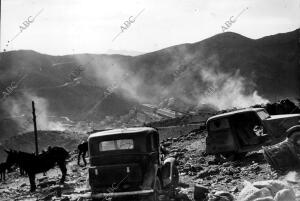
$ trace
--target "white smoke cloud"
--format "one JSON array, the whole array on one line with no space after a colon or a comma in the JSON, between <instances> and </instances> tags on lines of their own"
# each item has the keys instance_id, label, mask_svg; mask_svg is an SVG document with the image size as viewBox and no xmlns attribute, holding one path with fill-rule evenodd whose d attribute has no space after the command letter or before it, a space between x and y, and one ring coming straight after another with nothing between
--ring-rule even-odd
<instances>
[{"instance_id":1,"label":"white smoke cloud","mask_svg":"<svg viewBox=\"0 0 300 201\"><path fill-rule=\"evenodd\" d=\"M97 86L106 87L106 90L109 90L113 88L112 93L120 93L126 98L135 100L138 102L144 102L150 99L149 97L141 94L140 92L141 86L144 86L144 80L141 79L141 71L137 74L131 70L129 68L126 64L121 62L117 59L106 57L101 58L97 58L92 61L90 67L92 68L87 68L83 73L83 77L95 77ZM78 63L87 63L82 59L77 58Z\"/></svg>"},{"instance_id":2,"label":"white smoke cloud","mask_svg":"<svg viewBox=\"0 0 300 201\"><path fill-rule=\"evenodd\" d=\"M48 104L47 100L41 97L36 96L31 93L26 92L21 96L12 98L12 97L7 98L3 103L4 107L10 116L12 120L14 120L19 126L20 133L28 132L33 130L32 111L32 101L36 102L35 103L35 110L37 126L37 130L57 130L62 131L66 129L63 124L57 121L53 121L49 119L50 114L48 108Z\"/></svg>"},{"instance_id":3,"label":"white smoke cloud","mask_svg":"<svg viewBox=\"0 0 300 201\"><path fill-rule=\"evenodd\" d=\"M182 49L174 55L174 59L163 70L158 66L152 66L150 71L142 68L138 68L134 70L129 66L118 59L113 57L104 57L98 58L91 62L91 67L84 71L85 76L93 76L97 81L98 86L105 86L107 90L113 88L113 93L118 93L123 95L123 96L141 103L149 103L158 104L164 99L173 97L180 102L186 105L197 105L200 107L203 105L211 105L215 108L220 109L227 109L235 107L242 108L257 104L266 104L268 100L259 95L256 90L250 90L256 86L252 81L243 77L238 70L232 73L226 73L221 71L218 57L214 55L208 58L205 65L197 59L197 54L189 54L186 49ZM172 81L164 84L164 75L169 75L174 77ZM146 83L150 77L152 82L150 85ZM87 61L78 60L78 63L84 63ZM151 78L151 72L154 75Z\"/></svg>"},{"instance_id":4,"label":"white smoke cloud","mask_svg":"<svg viewBox=\"0 0 300 201\"><path fill-rule=\"evenodd\" d=\"M202 79L207 83L208 88L204 93L199 96L199 104L211 104L220 109L226 109L235 107L240 108L248 107L252 105L259 104L267 104L268 100L260 96L256 90L249 94L246 94L246 79L240 75L239 69L233 74L225 73L214 70L203 68L201 72Z\"/></svg>"}]
</instances>

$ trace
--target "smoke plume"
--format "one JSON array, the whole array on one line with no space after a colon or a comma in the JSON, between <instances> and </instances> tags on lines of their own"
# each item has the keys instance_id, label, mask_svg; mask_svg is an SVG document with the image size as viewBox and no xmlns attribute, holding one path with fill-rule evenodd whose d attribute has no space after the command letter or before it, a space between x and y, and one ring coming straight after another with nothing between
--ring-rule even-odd
<instances>
[{"instance_id":1,"label":"smoke plume","mask_svg":"<svg viewBox=\"0 0 300 201\"><path fill-rule=\"evenodd\" d=\"M265 104L269 101L260 96L256 90L255 90L248 94L246 94L246 79L240 75L240 71L238 70L233 74L220 72L204 68L201 71L201 77L208 87L203 94L199 94L199 104L210 104L221 110L235 107L239 108L243 108L248 107L252 105L259 104Z\"/></svg>"},{"instance_id":2,"label":"smoke plume","mask_svg":"<svg viewBox=\"0 0 300 201\"><path fill-rule=\"evenodd\" d=\"M37 96L31 93L25 92L21 96L15 97L10 97L6 99L3 103L3 108L5 108L11 120L17 123L19 133L29 132L33 130L32 111L32 106L31 104L33 100L35 103L35 110L37 126L37 130L61 130L59 131L65 130L64 126L59 122L53 121L49 119L50 113L48 109L48 103L46 99Z\"/></svg>"},{"instance_id":3,"label":"smoke plume","mask_svg":"<svg viewBox=\"0 0 300 201\"><path fill-rule=\"evenodd\" d=\"M255 88L255 84L250 80L243 77L238 69L234 72L223 72L217 55L210 56L205 62L195 62L195 55L186 53L184 58L178 57L173 58L169 65L162 69L158 66L151 66L151 69L139 68L133 70L127 63L113 57L104 57L93 62L89 71L85 71L86 76L93 76L97 81L97 86L105 86L108 91L121 94L125 97L140 103L150 103L159 105L163 101L170 98L175 99L175 102L185 106L192 105L200 108L204 105L208 105L221 110L235 107L242 108L257 104L266 104L268 100L259 95ZM83 63L83 61L78 60L79 63ZM184 48L182 51L186 51Z\"/></svg>"}]
</instances>

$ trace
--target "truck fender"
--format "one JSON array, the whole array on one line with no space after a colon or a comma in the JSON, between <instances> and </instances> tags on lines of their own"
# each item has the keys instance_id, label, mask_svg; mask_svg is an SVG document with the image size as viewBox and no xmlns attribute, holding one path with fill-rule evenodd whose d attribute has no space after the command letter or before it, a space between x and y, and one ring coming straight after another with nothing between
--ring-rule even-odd
<instances>
[{"instance_id":1,"label":"truck fender","mask_svg":"<svg viewBox=\"0 0 300 201\"><path fill-rule=\"evenodd\" d=\"M295 125L297 126L294 126L290 128L286 131L286 133L288 140L289 141L293 143L296 143L300 145L297 141L299 141L300 143L300 125Z\"/></svg>"},{"instance_id":2,"label":"truck fender","mask_svg":"<svg viewBox=\"0 0 300 201\"><path fill-rule=\"evenodd\" d=\"M159 177L159 169L157 164L151 164L149 168L146 172L143 178L143 182L142 186L141 186L143 190L149 189L154 184L157 177L158 175Z\"/></svg>"},{"instance_id":3,"label":"truck fender","mask_svg":"<svg viewBox=\"0 0 300 201\"><path fill-rule=\"evenodd\" d=\"M172 157L168 157L170 158L166 158L163 162L162 173L161 171L163 181L163 185L165 186L172 183L173 181L172 182L173 178L172 179L173 172L175 167L176 169L176 159Z\"/></svg>"}]
</instances>

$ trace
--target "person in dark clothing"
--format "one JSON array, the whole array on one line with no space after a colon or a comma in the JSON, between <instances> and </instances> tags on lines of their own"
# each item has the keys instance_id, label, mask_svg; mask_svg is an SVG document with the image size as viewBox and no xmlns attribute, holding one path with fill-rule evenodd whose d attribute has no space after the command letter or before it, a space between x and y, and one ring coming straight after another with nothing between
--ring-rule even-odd
<instances>
[{"instance_id":1,"label":"person in dark clothing","mask_svg":"<svg viewBox=\"0 0 300 201\"><path fill-rule=\"evenodd\" d=\"M88 142L86 141L84 141L78 145L78 165L80 165L80 156L82 156L82 159L84 163L84 165L85 167L87 163L85 157L88 150Z\"/></svg>"},{"instance_id":2,"label":"person in dark clothing","mask_svg":"<svg viewBox=\"0 0 300 201\"><path fill-rule=\"evenodd\" d=\"M0 166L0 180L4 180L5 182L5 176L6 172L9 168L8 164L4 162L5 163L1 163Z\"/></svg>"}]
</instances>

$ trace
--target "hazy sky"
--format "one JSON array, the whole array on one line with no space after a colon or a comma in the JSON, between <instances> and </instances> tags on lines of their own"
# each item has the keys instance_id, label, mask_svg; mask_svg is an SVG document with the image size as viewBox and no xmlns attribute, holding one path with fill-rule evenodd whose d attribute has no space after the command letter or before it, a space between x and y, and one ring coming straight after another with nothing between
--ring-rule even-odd
<instances>
[{"instance_id":1,"label":"hazy sky","mask_svg":"<svg viewBox=\"0 0 300 201\"><path fill-rule=\"evenodd\" d=\"M2 0L2 9L1 52L9 40L19 33L23 22L30 16L34 16L42 10L38 17L9 44L6 50L31 49L43 53L57 55L80 53L104 53L108 50L125 50L143 52L149 52L179 44L197 42L222 32L221 27L231 16L235 17L244 10L244 11L231 26L228 30L254 39L273 34L292 31L300 27L300 0L125 0L9 0ZM135 17L139 12L140 14L127 30L125 30L113 41L114 37L121 32L121 26L131 16Z\"/></svg>"}]
</instances>

